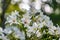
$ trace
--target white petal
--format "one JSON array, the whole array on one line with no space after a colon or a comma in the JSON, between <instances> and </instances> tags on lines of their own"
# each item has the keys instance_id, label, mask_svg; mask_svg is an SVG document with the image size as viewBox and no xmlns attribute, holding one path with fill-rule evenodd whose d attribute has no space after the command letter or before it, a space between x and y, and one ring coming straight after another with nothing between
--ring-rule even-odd
<instances>
[{"instance_id":1,"label":"white petal","mask_svg":"<svg viewBox=\"0 0 60 40\"><path fill-rule=\"evenodd\" d=\"M44 11L47 13L52 13L53 12L53 8L46 4L44 8Z\"/></svg>"},{"instance_id":2,"label":"white petal","mask_svg":"<svg viewBox=\"0 0 60 40\"><path fill-rule=\"evenodd\" d=\"M26 10L30 10L30 6L28 4L22 3L20 5L19 3L19 8L22 9Z\"/></svg>"}]
</instances>

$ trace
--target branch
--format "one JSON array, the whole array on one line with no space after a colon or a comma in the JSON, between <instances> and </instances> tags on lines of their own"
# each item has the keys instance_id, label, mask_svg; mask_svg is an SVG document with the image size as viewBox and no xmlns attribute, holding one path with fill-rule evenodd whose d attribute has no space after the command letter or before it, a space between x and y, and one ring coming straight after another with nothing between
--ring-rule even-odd
<instances>
[{"instance_id":1,"label":"branch","mask_svg":"<svg viewBox=\"0 0 60 40\"><path fill-rule=\"evenodd\" d=\"M5 16L5 12L10 3L11 0L9 0L7 3L7 0L2 0L2 5L3 3L2 8L2 12L1 19L2 21L1 26L4 30L5 26L5 20L6 22Z\"/></svg>"}]
</instances>

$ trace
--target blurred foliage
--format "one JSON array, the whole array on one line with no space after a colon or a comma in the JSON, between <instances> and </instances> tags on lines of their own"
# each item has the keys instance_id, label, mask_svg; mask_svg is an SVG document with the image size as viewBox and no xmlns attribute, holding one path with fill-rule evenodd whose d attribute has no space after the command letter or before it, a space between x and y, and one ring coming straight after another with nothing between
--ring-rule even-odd
<instances>
[{"instance_id":1,"label":"blurred foliage","mask_svg":"<svg viewBox=\"0 0 60 40\"><path fill-rule=\"evenodd\" d=\"M50 40L54 39L58 40L59 38L56 36L55 36L48 34L43 34L43 38L42 36L41 40Z\"/></svg>"},{"instance_id":2,"label":"blurred foliage","mask_svg":"<svg viewBox=\"0 0 60 40\"><path fill-rule=\"evenodd\" d=\"M54 24L54 25L59 24L60 26L60 14L58 15L54 14L50 14L52 15L49 15Z\"/></svg>"},{"instance_id":3,"label":"blurred foliage","mask_svg":"<svg viewBox=\"0 0 60 40\"><path fill-rule=\"evenodd\" d=\"M52 21L53 21L54 25L59 24L60 26L60 11L59 13L59 14L56 15L55 10L58 8L60 10L60 4L57 3L56 0L52 0L52 3L46 3L49 4L54 10L54 12L50 15L48 15ZM47 15L47 14L46 13L46 15Z\"/></svg>"},{"instance_id":4,"label":"blurred foliage","mask_svg":"<svg viewBox=\"0 0 60 40\"><path fill-rule=\"evenodd\" d=\"M6 12L10 13L11 12L15 10L21 11L20 10L17 4L14 5L10 4L7 9Z\"/></svg>"}]
</instances>

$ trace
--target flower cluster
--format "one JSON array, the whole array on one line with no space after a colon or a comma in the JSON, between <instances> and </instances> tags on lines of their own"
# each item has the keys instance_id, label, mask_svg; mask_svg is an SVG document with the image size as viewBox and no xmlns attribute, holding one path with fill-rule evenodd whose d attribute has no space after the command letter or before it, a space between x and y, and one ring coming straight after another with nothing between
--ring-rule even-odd
<instances>
[{"instance_id":1,"label":"flower cluster","mask_svg":"<svg viewBox=\"0 0 60 40\"><path fill-rule=\"evenodd\" d=\"M23 15L21 12L22 15L19 14L19 11L16 10L11 12L11 14L6 17L5 27L4 31L1 27L0 30L0 39L5 40L60 40L60 28L58 24L56 25L58 26L54 26L53 22L52 21L49 16L43 14L43 12L41 10L42 6L43 7L44 11L48 13L52 13L53 10L51 6L50 8L50 6L46 4L47 5L43 6L44 4L43 2L48 2L46 1L51 2L47 0L37 0L31 1L33 0L29 1L31 0L22 0L20 3L20 0L12 0L11 3L14 4L18 3L18 5L21 11L22 10L26 10L26 11ZM47 10L46 8L47 6ZM22 16L22 17L21 18L21 16ZM42 4L43 4L43 5L42 5Z\"/></svg>"},{"instance_id":2,"label":"flower cluster","mask_svg":"<svg viewBox=\"0 0 60 40\"><path fill-rule=\"evenodd\" d=\"M3 30L0 26L0 39L3 40L25 40L25 36L24 32L20 31L21 30L14 26L10 26L12 27L7 27Z\"/></svg>"},{"instance_id":3,"label":"flower cluster","mask_svg":"<svg viewBox=\"0 0 60 40\"><path fill-rule=\"evenodd\" d=\"M24 14L23 14L21 18L18 17L20 17L19 12L15 10L15 11L12 12L11 15L10 14L7 18L6 24L10 24L3 30L4 31L0 33L4 33L8 35L11 35L11 33L15 36L13 37L19 38L17 39L26 40L24 39L28 40L26 39L30 40L28 39L33 40L34 40L35 36L37 40L42 39L43 35L47 34L47 35L51 35L51 38L53 36L58 36L55 38L59 38L60 36L60 28L57 24L57 27L53 25L53 23L51 19L49 19L51 18L43 14L43 12L41 12L41 11L34 14L33 15L28 12ZM19 19L18 20L18 18L19 18ZM14 26L14 24L15 24L15 25ZM9 26L9 27L8 28L8 26ZM11 27L10 28L10 26L11 26ZM15 27L12 27L13 26ZM16 27L17 27L17 28L16 29ZM19 28L19 29L18 30L18 28ZM2 30L2 29L1 28L1 30ZM12 33L12 32L13 32L14 33ZM50 37L50 36L49 36L49 37Z\"/></svg>"}]
</instances>

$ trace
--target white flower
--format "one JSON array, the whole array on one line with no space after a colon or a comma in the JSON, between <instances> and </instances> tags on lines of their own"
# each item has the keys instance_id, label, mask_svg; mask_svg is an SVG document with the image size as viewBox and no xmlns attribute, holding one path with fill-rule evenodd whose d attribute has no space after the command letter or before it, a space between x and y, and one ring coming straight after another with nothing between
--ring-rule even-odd
<instances>
[{"instance_id":1,"label":"white flower","mask_svg":"<svg viewBox=\"0 0 60 40\"><path fill-rule=\"evenodd\" d=\"M45 21L45 25L48 27L52 27L53 25L52 21Z\"/></svg>"},{"instance_id":2,"label":"white flower","mask_svg":"<svg viewBox=\"0 0 60 40\"><path fill-rule=\"evenodd\" d=\"M4 31L3 30L0 26L0 33Z\"/></svg>"},{"instance_id":3,"label":"white flower","mask_svg":"<svg viewBox=\"0 0 60 40\"><path fill-rule=\"evenodd\" d=\"M43 34L46 34L46 31L44 29Z\"/></svg>"},{"instance_id":4,"label":"white flower","mask_svg":"<svg viewBox=\"0 0 60 40\"><path fill-rule=\"evenodd\" d=\"M57 28L55 26L51 26L49 29L49 33L53 35L57 34L56 33Z\"/></svg>"},{"instance_id":5,"label":"white flower","mask_svg":"<svg viewBox=\"0 0 60 40\"><path fill-rule=\"evenodd\" d=\"M56 30L57 28L55 26L51 26L51 29Z\"/></svg>"},{"instance_id":6,"label":"white flower","mask_svg":"<svg viewBox=\"0 0 60 40\"><path fill-rule=\"evenodd\" d=\"M40 10L41 8L41 4L42 4L41 0L35 0L35 8L36 10Z\"/></svg>"},{"instance_id":7,"label":"white flower","mask_svg":"<svg viewBox=\"0 0 60 40\"><path fill-rule=\"evenodd\" d=\"M28 4L24 3L20 3L19 6L19 8L23 10L28 10L26 11L30 10L30 6Z\"/></svg>"},{"instance_id":8,"label":"white flower","mask_svg":"<svg viewBox=\"0 0 60 40\"><path fill-rule=\"evenodd\" d=\"M19 11L15 10L16 11L12 11L11 14L13 16L19 16Z\"/></svg>"},{"instance_id":9,"label":"white flower","mask_svg":"<svg viewBox=\"0 0 60 40\"><path fill-rule=\"evenodd\" d=\"M43 22L43 18L41 17L37 19L37 22Z\"/></svg>"},{"instance_id":10,"label":"white flower","mask_svg":"<svg viewBox=\"0 0 60 40\"><path fill-rule=\"evenodd\" d=\"M39 31L38 29L36 33L37 37L41 37L41 35L42 35Z\"/></svg>"},{"instance_id":11,"label":"white flower","mask_svg":"<svg viewBox=\"0 0 60 40\"><path fill-rule=\"evenodd\" d=\"M7 37L3 36L2 35L2 40L9 40Z\"/></svg>"},{"instance_id":12,"label":"white flower","mask_svg":"<svg viewBox=\"0 0 60 40\"><path fill-rule=\"evenodd\" d=\"M42 2L47 2L49 0L42 0Z\"/></svg>"},{"instance_id":13,"label":"white flower","mask_svg":"<svg viewBox=\"0 0 60 40\"><path fill-rule=\"evenodd\" d=\"M35 22L34 22L32 27L38 27L38 24Z\"/></svg>"},{"instance_id":14,"label":"white flower","mask_svg":"<svg viewBox=\"0 0 60 40\"><path fill-rule=\"evenodd\" d=\"M9 40L6 35L5 37L3 33L0 37L0 39L5 40Z\"/></svg>"},{"instance_id":15,"label":"white flower","mask_svg":"<svg viewBox=\"0 0 60 40\"><path fill-rule=\"evenodd\" d=\"M31 37L32 34L29 32L27 32L27 36L30 37Z\"/></svg>"},{"instance_id":16,"label":"white flower","mask_svg":"<svg viewBox=\"0 0 60 40\"><path fill-rule=\"evenodd\" d=\"M10 17L7 17L7 19L6 23L10 23L11 26L13 23L18 24L16 17L12 16L8 16Z\"/></svg>"},{"instance_id":17,"label":"white flower","mask_svg":"<svg viewBox=\"0 0 60 40\"><path fill-rule=\"evenodd\" d=\"M49 21L50 19L50 17L45 15L42 17L45 21Z\"/></svg>"},{"instance_id":18,"label":"white flower","mask_svg":"<svg viewBox=\"0 0 60 40\"><path fill-rule=\"evenodd\" d=\"M32 23L34 24L30 27L28 27L27 32L27 36L30 37L33 33L37 35L37 37L40 37L41 36L41 32L40 34L39 30L37 30L38 26L37 23Z\"/></svg>"},{"instance_id":19,"label":"white flower","mask_svg":"<svg viewBox=\"0 0 60 40\"><path fill-rule=\"evenodd\" d=\"M7 27L4 29L4 33L8 35L12 33L13 31L13 36L16 38L18 38L22 40L25 40L25 36L24 32L20 31L17 27L12 27L14 26L10 27Z\"/></svg>"},{"instance_id":20,"label":"white flower","mask_svg":"<svg viewBox=\"0 0 60 40\"><path fill-rule=\"evenodd\" d=\"M11 34L12 32L12 28L10 27L6 28L4 30L5 35L6 34Z\"/></svg>"},{"instance_id":21,"label":"white flower","mask_svg":"<svg viewBox=\"0 0 60 40\"><path fill-rule=\"evenodd\" d=\"M13 23L18 24L17 19L15 17L11 16L8 18L6 19L8 19L6 23L10 23L11 26Z\"/></svg>"},{"instance_id":22,"label":"white flower","mask_svg":"<svg viewBox=\"0 0 60 40\"><path fill-rule=\"evenodd\" d=\"M27 29L27 36L29 37L33 34L31 33L35 33L37 31L36 28L30 27Z\"/></svg>"},{"instance_id":23,"label":"white flower","mask_svg":"<svg viewBox=\"0 0 60 40\"><path fill-rule=\"evenodd\" d=\"M29 27L28 26L27 32L29 32L32 33L30 32L35 33L37 31L38 25L35 23L33 23L33 26Z\"/></svg>"},{"instance_id":24,"label":"white flower","mask_svg":"<svg viewBox=\"0 0 60 40\"><path fill-rule=\"evenodd\" d=\"M19 32L14 34L15 38L20 38L20 40L25 40L25 34L23 32Z\"/></svg>"},{"instance_id":25,"label":"white flower","mask_svg":"<svg viewBox=\"0 0 60 40\"><path fill-rule=\"evenodd\" d=\"M39 23L39 28L41 28L45 25L43 23Z\"/></svg>"},{"instance_id":26,"label":"white flower","mask_svg":"<svg viewBox=\"0 0 60 40\"><path fill-rule=\"evenodd\" d=\"M20 31L17 27L12 27L12 29L14 32L14 34L12 34L16 37L14 38L20 38L21 40L25 40L25 36L24 32Z\"/></svg>"},{"instance_id":27,"label":"white flower","mask_svg":"<svg viewBox=\"0 0 60 40\"><path fill-rule=\"evenodd\" d=\"M50 13L50 15L53 11L53 8L51 7L47 4L46 4L44 8L44 10L46 13Z\"/></svg>"},{"instance_id":28,"label":"white flower","mask_svg":"<svg viewBox=\"0 0 60 40\"><path fill-rule=\"evenodd\" d=\"M60 40L60 38L58 39Z\"/></svg>"},{"instance_id":29,"label":"white flower","mask_svg":"<svg viewBox=\"0 0 60 40\"><path fill-rule=\"evenodd\" d=\"M56 34L60 34L60 27L57 27Z\"/></svg>"},{"instance_id":30,"label":"white flower","mask_svg":"<svg viewBox=\"0 0 60 40\"><path fill-rule=\"evenodd\" d=\"M53 29L49 29L48 33L52 34L50 35L55 35L55 33Z\"/></svg>"},{"instance_id":31,"label":"white flower","mask_svg":"<svg viewBox=\"0 0 60 40\"><path fill-rule=\"evenodd\" d=\"M42 15L44 16L40 18L45 21L42 21L43 25L47 26L48 27L49 27L53 26L53 23L48 16L44 15Z\"/></svg>"},{"instance_id":32,"label":"white flower","mask_svg":"<svg viewBox=\"0 0 60 40\"><path fill-rule=\"evenodd\" d=\"M24 14L22 19L21 20L23 24L29 25L31 21L31 19L29 18L31 18L27 12L26 14Z\"/></svg>"},{"instance_id":33,"label":"white flower","mask_svg":"<svg viewBox=\"0 0 60 40\"><path fill-rule=\"evenodd\" d=\"M36 28L30 27L27 29L28 34L29 33L35 33L36 32Z\"/></svg>"},{"instance_id":34,"label":"white flower","mask_svg":"<svg viewBox=\"0 0 60 40\"><path fill-rule=\"evenodd\" d=\"M22 2L28 4L30 0L22 0Z\"/></svg>"},{"instance_id":35,"label":"white flower","mask_svg":"<svg viewBox=\"0 0 60 40\"><path fill-rule=\"evenodd\" d=\"M11 4L15 4L19 2L21 0L11 0Z\"/></svg>"},{"instance_id":36,"label":"white flower","mask_svg":"<svg viewBox=\"0 0 60 40\"><path fill-rule=\"evenodd\" d=\"M12 14L7 17L7 21L4 23L10 23L10 25L15 24L19 24L17 21L17 16L19 16L17 11L13 12L12 13Z\"/></svg>"}]
</instances>

